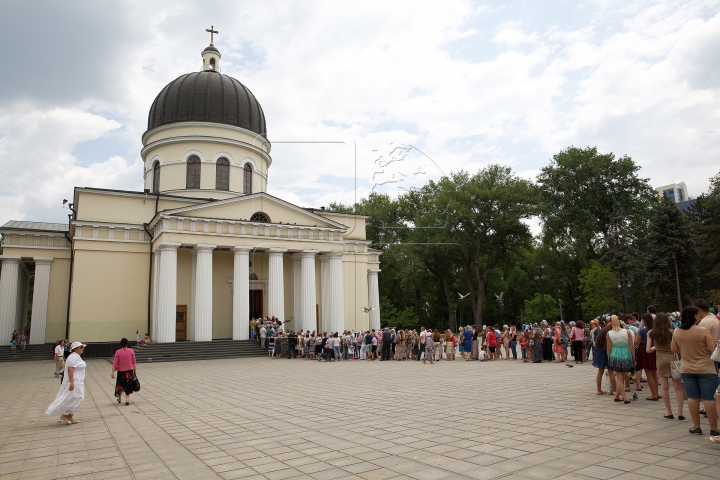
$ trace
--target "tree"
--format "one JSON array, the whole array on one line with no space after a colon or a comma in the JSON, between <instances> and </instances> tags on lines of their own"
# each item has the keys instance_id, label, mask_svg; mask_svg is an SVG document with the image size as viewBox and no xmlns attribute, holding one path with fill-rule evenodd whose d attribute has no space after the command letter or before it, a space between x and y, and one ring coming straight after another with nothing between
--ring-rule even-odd
<instances>
[{"instance_id":1,"label":"tree","mask_svg":"<svg viewBox=\"0 0 720 480\"><path fill-rule=\"evenodd\" d=\"M710 191L698 197L690 212L690 218L694 221L693 226L696 233L695 241L702 260L700 264L701 296L714 303L720 303L720 173L714 177L710 179Z\"/></svg>"},{"instance_id":2,"label":"tree","mask_svg":"<svg viewBox=\"0 0 720 480\"><path fill-rule=\"evenodd\" d=\"M689 304L696 295L699 281L697 272L699 260L699 254L696 247L690 222L686 215L668 198L663 197L661 202L655 207L651 221L651 229L653 233L649 240L649 252L646 264L646 285L653 300L662 308L669 310L673 309L673 296L677 300L678 311L682 309L683 303Z\"/></svg>"},{"instance_id":3,"label":"tree","mask_svg":"<svg viewBox=\"0 0 720 480\"><path fill-rule=\"evenodd\" d=\"M527 323L538 323L543 320L542 313L542 297L540 293L536 293L533 298L524 302L524 310L523 321ZM559 319L559 308L556 300L550 294L545 294L544 297L546 317L544 320L546 320L551 323Z\"/></svg>"},{"instance_id":4,"label":"tree","mask_svg":"<svg viewBox=\"0 0 720 480\"><path fill-rule=\"evenodd\" d=\"M568 287L571 291L569 297L577 316L580 312L580 293L577 281L581 271L589 265L590 260L597 260L609 253L608 262L617 263L617 267L626 270L630 265L617 260L627 256L636 246L637 238L644 238L648 225L649 214L657 196L647 180L637 176L640 168L629 156L616 157L611 153L605 154L599 153L596 147L579 148L570 147L553 156L551 163L543 169L537 178L542 194L543 243L560 256L564 254L569 256ZM625 275L629 275L630 271L622 271ZM621 252L611 253L619 248ZM633 237L629 232L635 232Z\"/></svg>"},{"instance_id":5,"label":"tree","mask_svg":"<svg viewBox=\"0 0 720 480\"><path fill-rule=\"evenodd\" d=\"M603 267L598 261L591 261L589 267L582 270L579 278L580 290L583 295L581 305L584 313L589 317L593 317L600 315L617 311L621 308L621 304L617 298L617 279L612 270L608 267Z\"/></svg>"}]
</instances>

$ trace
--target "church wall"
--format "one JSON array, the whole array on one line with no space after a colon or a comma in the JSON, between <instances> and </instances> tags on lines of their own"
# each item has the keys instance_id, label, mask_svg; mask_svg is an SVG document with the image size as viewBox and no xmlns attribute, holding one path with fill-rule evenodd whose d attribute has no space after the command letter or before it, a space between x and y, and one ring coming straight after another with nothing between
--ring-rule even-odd
<instances>
[{"instance_id":1,"label":"church wall","mask_svg":"<svg viewBox=\"0 0 720 480\"><path fill-rule=\"evenodd\" d=\"M264 212L270 217L271 223L296 224L299 226L308 225L313 225L321 227L337 228L326 223L321 219L314 219L307 216L304 212L294 211L286 207L259 197L236 202L226 205L208 205L207 208L199 208L183 215L190 217L201 217L203 218L249 220L253 213L260 212Z\"/></svg>"},{"instance_id":2,"label":"church wall","mask_svg":"<svg viewBox=\"0 0 720 480\"><path fill-rule=\"evenodd\" d=\"M155 197L150 195L146 196L124 196L89 192L78 189L77 200L75 206L77 212L76 219L83 221L93 221L113 223L142 224L150 221L155 213ZM172 208L178 208L184 205L175 203Z\"/></svg>"},{"instance_id":3,"label":"church wall","mask_svg":"<svg viewBox=\"0 0 720 480\"><path fill-rule=\"evenodd\" d=\"M158 128L149 135L143 138L143 144L148 145L159 140L168 139L185 136L197 136L223 138L231 139L249 144L258 148L269 154L271 148L269 142L264 138L250 131L228 125L220 124L213 125L205 122L186 122L162 128Z\"/></svg>"},{"instance_id":4,"label":"church wall","mask_svg":"<svg viewBox=\"0 0 720 480\"><path fill-rule=\"evenodd\" d=\"M369 324L369 314L362 312L362 308L368 306L367 263L365 255L357 254L347 254L343 256L343 292L344 300L345 328L350 329L363 330L368 328Z\"/></svg>"},{"instance_id":5,"label":"church wall","mask_svg":"<svg viewBox=\"0 0 720 480\"><path fill-rule=\"evenodd\" d=\"M213 254L213 284L212 339L232 339L232 284L227 281L234 278L234 252L215 251Z\"/></svg>"},{"instance_id":6,"label":"church wall","mask_svg":"<svg viewBox=\"0 0 720 480\"><path fill-rule=\"evenodd\" d=\"M366 220L364 216L346 215L339 215L330 213L318 212L314 212L332 221L348 226L349 228L343 238L355 240L366 240Z\"/></svg>"},{"instance_id":7,"label":"church wall","mask_svg":"<svg viewBox=\"0 0 720 480\"><path fill-rule=\"evenodd\" d=\"M26 258L40 257L53 258L50 268L50 281L49 285L45 337L46 343L50 343L65 337L66 331L68 293L70 282L70 249L14 247L5 245L4 254ZM54 244L59 244L57 238ZM31 296L27 300L32 301Z\"/></svg>"},{"instance_id":8,"label":"church wall","mask_svg":"<svg viewBox=\"0 0 720 480\"><path fill-rule=\"evenodd\" d=\"M118 340L123 337L132 338L135 330L147 331L149 262L148 246L144 244L133 244L98 242L87 242L76 239L70 317L70 340L87 342Z\"/></svg>"},{"instance_id":9,"label":"church wall","mask_svg":"<svg viewBox=\"0 0 720 480\"><path fill-rule=\"evenodd\" d=\"M188 307L187 317L187 336L188 340L192 339L191 333L192 331L193 314L190 310L192 307L191 297L192 279L192 250L185 248L179 248L177 251L177 273L176 296L176 305L184 305Z\"/></svg>"}]
</instances>

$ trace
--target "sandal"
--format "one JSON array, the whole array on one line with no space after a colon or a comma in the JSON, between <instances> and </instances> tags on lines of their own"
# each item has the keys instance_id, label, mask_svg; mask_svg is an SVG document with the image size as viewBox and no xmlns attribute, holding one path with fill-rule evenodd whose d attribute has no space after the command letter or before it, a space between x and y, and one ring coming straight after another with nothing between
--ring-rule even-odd
<instances>
[{"instance_id":1,"label":"sandal","mask_svg":"<svg viewBox=\"0 0 720 480\"><path fill-rule=\"evenodd\" d=\"M623 400L619 398L615 398L614 400L615 402L619 402L623 401Z\"/></svg>"},{"instance_id":2,"label":"sandal","mask_svg":"<svg viewBox=\"0 0 720 480\"><path fill-rule=\"evenodd\" d=\"M693 428L689 429L689 433L691 434L702 435L702 430L699 426L698 428Z\"/></svg>"},{"instance_id":3,"label":"sandal","mask_svg":"<svg viewBox=\"0 0 720 480\"><path fill-rule=\"evenodd\" d=\"M674 419L674 415L672 414L668 415L664 415L663 417L667 419Z\"/></svg>"},{"instance_id":4,"label":"sandal","mask_svg":"<svg viewBox=\"0 0 720 480\"><path fill-rule=\"evenodd\" d=\"M658 401L660 397L646 397L646 400L651 401Z\"/></svg>"},{"instance_id":5,"label":"sandal","mask_svg":"<svg viewBox=\"0 0 720 480\"><path fill-rule=\"evenodd\" d=\"M679 415L678 418L678 420L685 420L685 417L681 415Z\"/></svg>"},{"instance_id":6,"label":"sandal","mask_svg":"<svg viewBox=\"0 0 720 480\"><path fill-rule=\"evenodd\" d=\"M720 444L720 436L706 436L705 438L709 440L714 443Z\"/></svg>"},{"instance_id":7,"label":"sandal","mask_svg":"<svg viewBox=\"0 0 720 480\"><path fill-rule=\"evenodd\" d=\"M128 405L130 405L129 401L126 401L125 403L126 407Z\"/></svg>"},{"instance_id":8,"label":"sandal","mask_svg":"<svg viewBox=\"0 0 720 480\"><path fill-rule=\"evenodd\" d=\"M625 400L624 403L625 404L627 404L632 403L628 400Z\"/></svg>"}]
</instances>

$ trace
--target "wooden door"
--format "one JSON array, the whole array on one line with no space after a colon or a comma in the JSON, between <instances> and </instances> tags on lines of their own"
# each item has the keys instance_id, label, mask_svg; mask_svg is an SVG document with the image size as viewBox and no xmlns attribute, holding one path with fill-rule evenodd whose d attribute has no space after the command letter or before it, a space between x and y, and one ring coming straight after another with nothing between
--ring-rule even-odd
<instances>
[{"instance_id":1,"label":"wooden door","mask_svg":"<svg viewBox=\"0 0 720 480\"><path fill-rule=\"evenodd\" d=\"M249 302L250 318L263 318L263 290L249 290Z\"/></svg>"},{"instance_id":2,"label":"wooden door","mask_svg":"<svg viewBox=\"0 0 720 480\"><path fill-rule=\"evenodd\" d=\"M176 308L176 341L185 341L187 338L187 305L178 305Z\"/></svg>"}]
</instances>

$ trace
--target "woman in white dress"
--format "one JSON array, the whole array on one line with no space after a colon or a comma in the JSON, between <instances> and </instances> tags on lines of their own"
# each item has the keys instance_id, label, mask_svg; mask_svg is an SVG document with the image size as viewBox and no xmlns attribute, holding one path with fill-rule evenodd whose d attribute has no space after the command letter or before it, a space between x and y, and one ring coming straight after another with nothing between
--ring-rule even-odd
<instances>
[{"instance_id":1,"label":"woman in white dress","mask_svg":"<svg viewBox=\"0 0 720 480\"><path fill-rule=\"evenodd\" d=\"M50 405L46 411L46 415L55 415L60 414L63 421L68 425L78 423L73 416L80 408L84 400L85 389L84 388L84 383L86 364L82 359L80 355L84 352L85 345L80 342L73 342L70 347L70 353L65 362L65 366L63 382L54 402Z\"/></svg>"}]
</instances>

